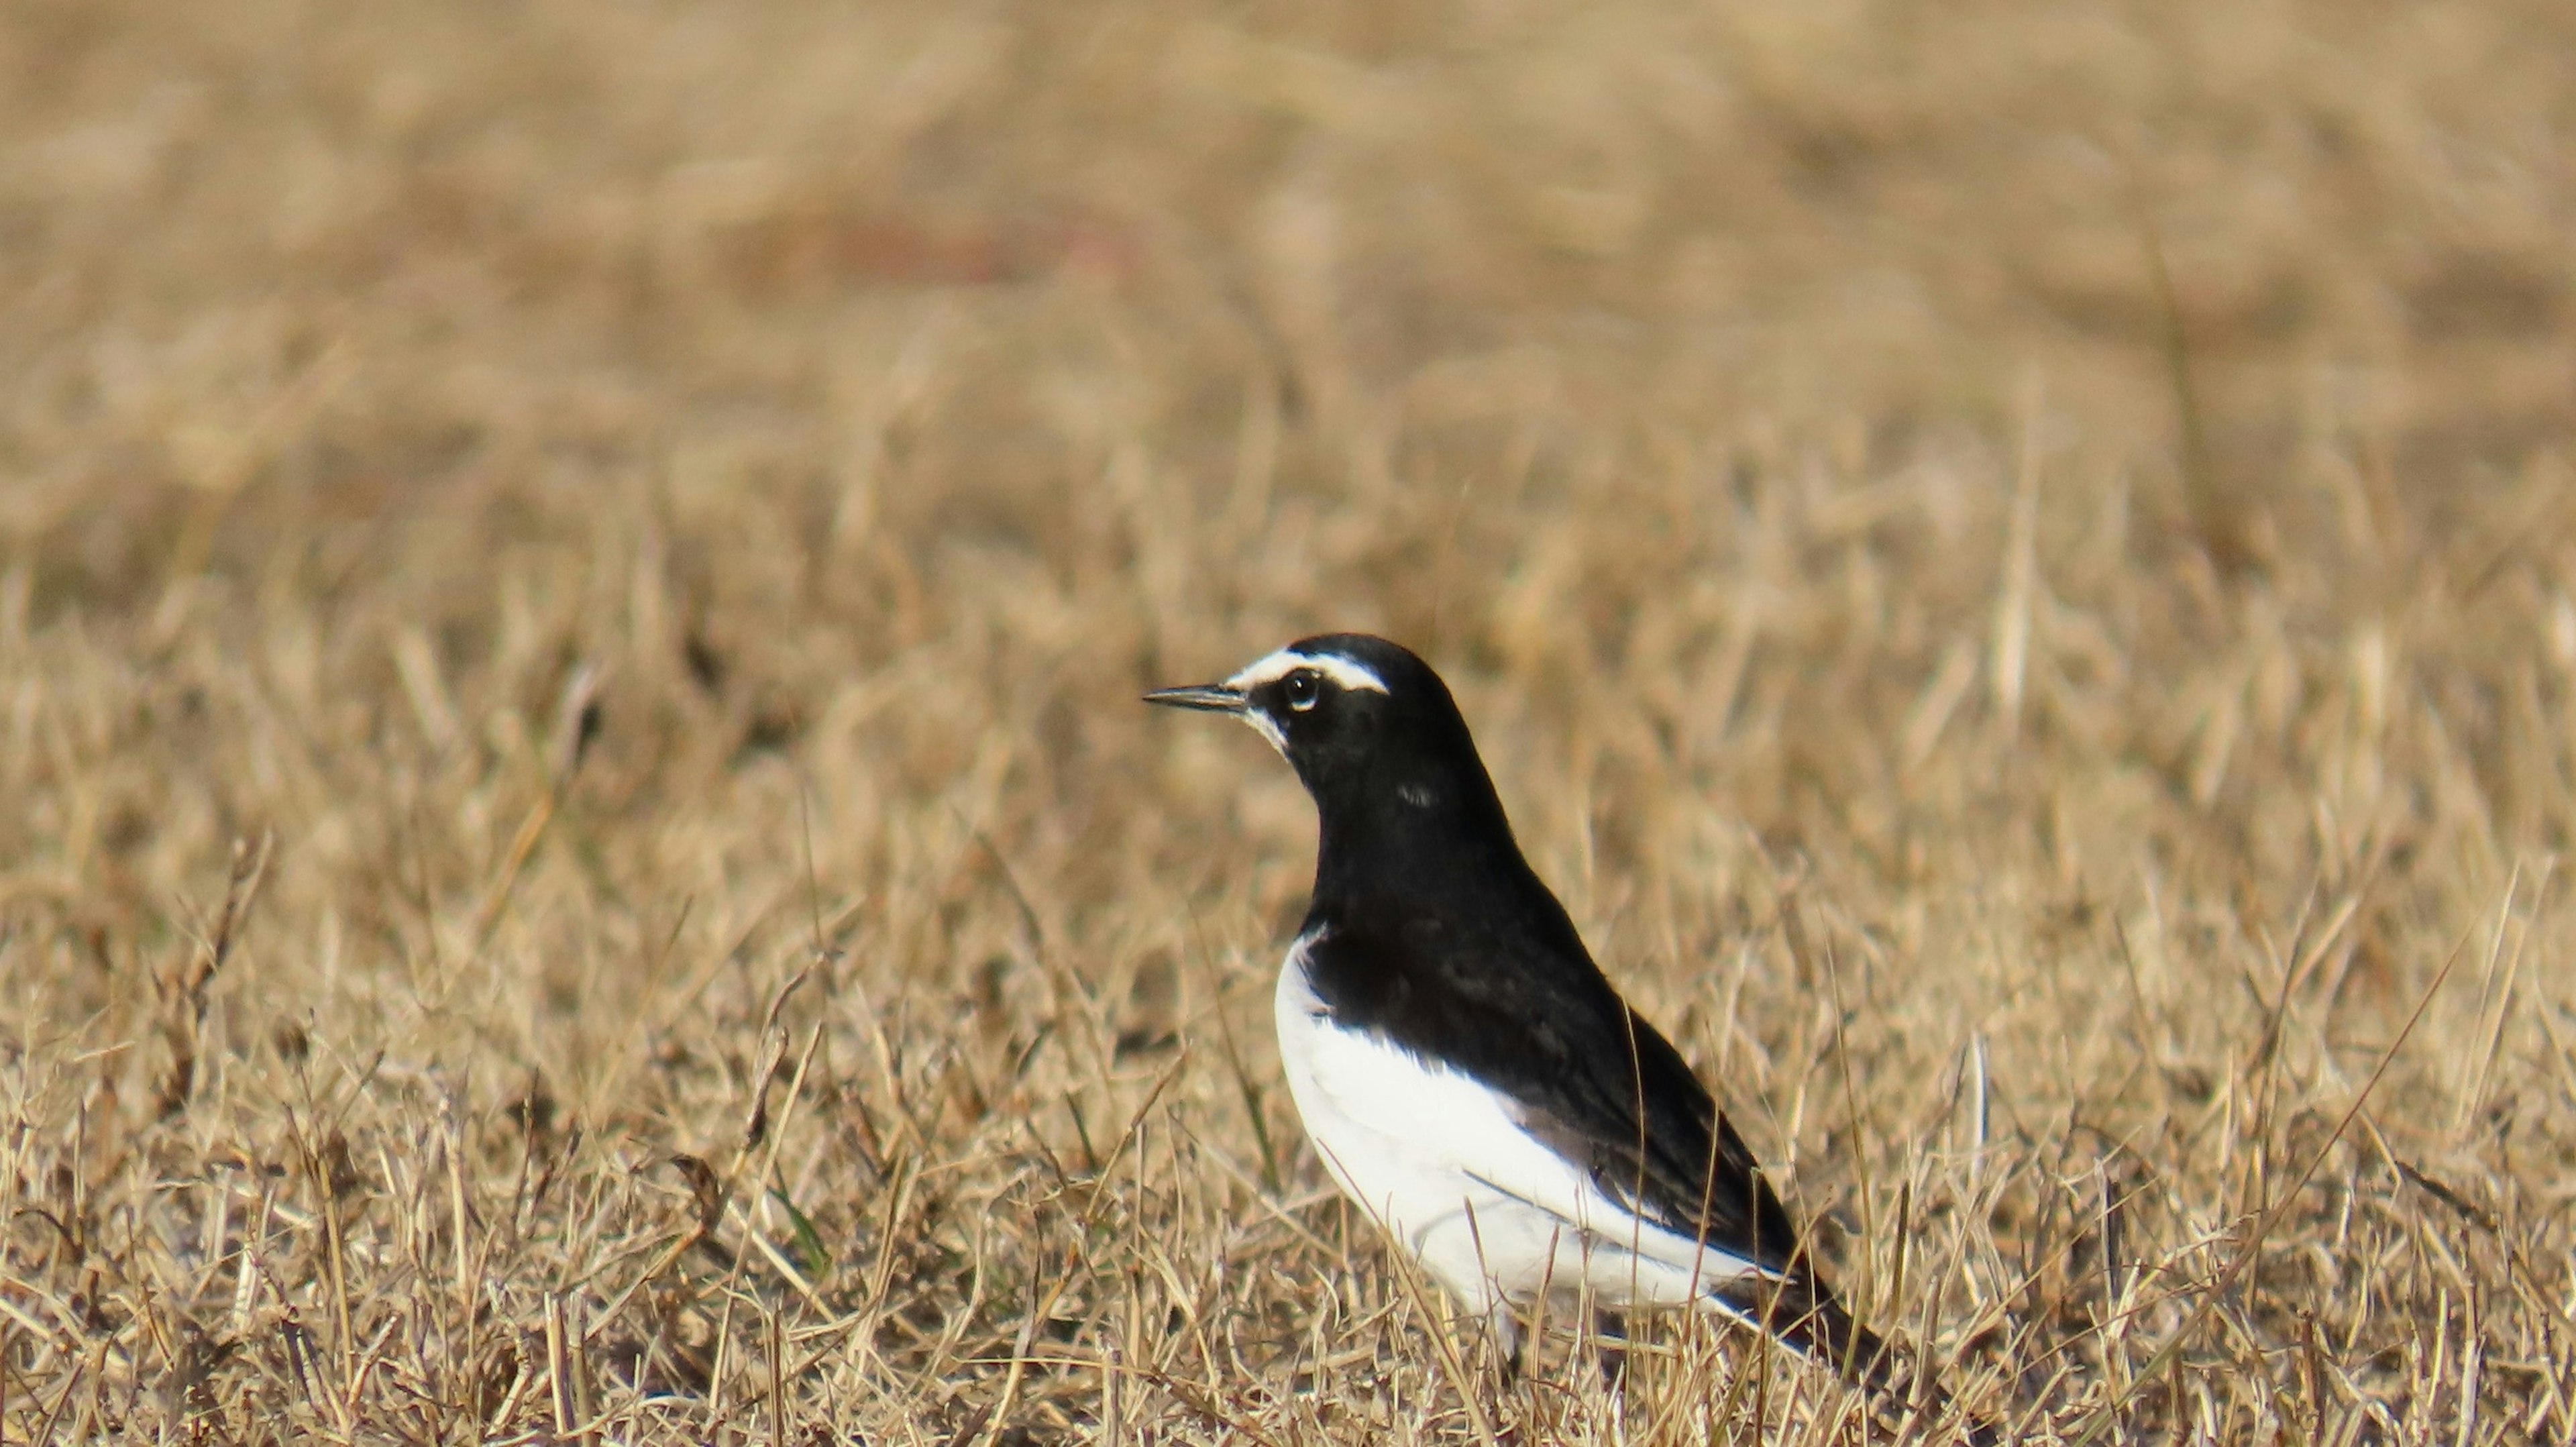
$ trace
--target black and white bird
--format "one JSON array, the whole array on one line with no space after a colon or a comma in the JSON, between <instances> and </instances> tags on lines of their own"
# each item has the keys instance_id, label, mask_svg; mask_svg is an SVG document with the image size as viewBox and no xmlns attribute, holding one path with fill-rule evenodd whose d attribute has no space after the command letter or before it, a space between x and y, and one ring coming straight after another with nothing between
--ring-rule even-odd
<instances>
[{"instance_id":1,"label":"black and white bird","mask_svg":"<svg viewBox=\"0 0 2576 1447\"><path fill-rule=\"evenodd\" d=\"M1484 1315L1508 1359L1518 1359L1516 1307L1588 1293L1599 1309L1696 1306L1746 1323L1881 1390L1891 1387L1893 1362L1836 1299L1758 1163L1673 1045L1627 1005L1595 964L1566 911L1524 859L1467 726L1442 678L1406 648L1370 635L1307 637L1217 683L1149 692L1147 702L1232 715L1251 725L1292 764L1320 813L1320 843L1311 907L1281 969L1274 1005L1286 1080L1310 1138L1336 1184L1471 1311Z\"/></svg>"}]
</instances>

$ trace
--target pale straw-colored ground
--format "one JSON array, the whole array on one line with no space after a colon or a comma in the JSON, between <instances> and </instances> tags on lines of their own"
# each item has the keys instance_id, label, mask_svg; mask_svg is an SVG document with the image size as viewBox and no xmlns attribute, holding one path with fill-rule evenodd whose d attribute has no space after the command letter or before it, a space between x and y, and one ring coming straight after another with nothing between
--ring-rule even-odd
<instances>
[{"instance_id":1,"label":"pale straw-colored ground","mask_svg":"<svg viewBox=\"0 0 2576 1447\"><path fill-rule=\"evenodd\" d=\"M1275 1077L1266 998L1312 848L1306 801L1255 737L1135 703L1327 626L1383 630L1423 648L1457 685L1526 843L1618 980L1684 1046L1823 1230L1853 1299L2031 1441L2560 1443L2576 1432L2576 915L2559 855L2576 820L2575 12L2560 4L1452 4L311 5L28 0L0 17L0 1440L1053 1442L1863 1441L1859 1406L1827 1380L1689 1322L1642 1323L1620 1402L1568 1337L1509 1389L1325 1186Z\"/></svg>"}]
</instances>

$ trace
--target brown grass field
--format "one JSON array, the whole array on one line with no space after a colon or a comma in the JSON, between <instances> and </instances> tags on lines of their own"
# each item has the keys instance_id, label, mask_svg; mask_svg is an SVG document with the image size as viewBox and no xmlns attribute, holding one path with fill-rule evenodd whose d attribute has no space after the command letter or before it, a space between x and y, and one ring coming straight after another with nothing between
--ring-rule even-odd
<instances>
[{"instance_id":1,"label":"brown grass field","mask_svg":"<svg viewBox=\"0 0 2576 1447\"><path fill-rule=\"evenodd\" d=\"M1569 1331L1515 1384L1330 1191L1278 1082L1267 1000L1311 867L1312 812L1254 736L1135 703L1322 628L1381 630L1423 649L1458 688L1526 845L1617 979L1715 1083L1870 1319L1921 1350L1963 1401L2031 1443L2566 1443L2576 1421L2576 904L2560 860L2576 821L2576 18L2560 0L1453 3L322 4L29 0L0 9L0 1442L1950 1442L1957 1420L1877 1423L1834 1381L1705 1322L1643 1319L1617 1390Z\"/></svg>"}]
</instances>

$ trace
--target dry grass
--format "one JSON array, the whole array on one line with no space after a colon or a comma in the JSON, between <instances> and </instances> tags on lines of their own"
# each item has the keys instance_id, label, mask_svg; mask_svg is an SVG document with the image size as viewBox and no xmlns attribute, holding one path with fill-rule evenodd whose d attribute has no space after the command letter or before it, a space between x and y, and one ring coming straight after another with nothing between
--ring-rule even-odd
<instances>
[{"instance_id":1,"label":"dry grass","mask_svg":"<svg viewBox=\"0 0 2576 1447\"><path fill-rule=\"evenodd\" d=\"M1525 1386L1497 1391L1323 1183L1274 1076L1266 992L1312 848L1305 801L1257 741L1133 703L1323 626L1386 630L1423 646L1458 684L1526 842L1618 977L1702 1065L1835 1242L1849 1289L2034 1441L2561 1442L2576 1432L2576 1019L2564 850L2576 818L2576 108L2563 3L1987 5L1179 6L198 5L31 0L0 13L0 606L0 1439L1176 1441L1544 1440L1860 1442L1854 1404L1825 1381L1681 1321L1648 1326L1620 1405L1564 1342Z\"/></svg>"}]
</instances>

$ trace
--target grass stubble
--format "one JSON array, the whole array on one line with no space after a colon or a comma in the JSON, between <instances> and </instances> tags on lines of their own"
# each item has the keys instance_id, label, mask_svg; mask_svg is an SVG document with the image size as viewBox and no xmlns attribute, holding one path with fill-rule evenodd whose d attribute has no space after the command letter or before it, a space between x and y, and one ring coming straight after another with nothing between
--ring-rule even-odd
<instances>
[{"instance_id":1,"label":"grass stubble","mask_svg":"<svg viewBox=\"0 0 2576 1447\"><path fill-rule=\"evenodd\" d=\"M0 1256L0 1441L1180 1441L1878 1441L1848 1393L1707 1322L1643 1322L1614 1395L1572 1322L1511 1389L1307 1157L1267 1045L1271 967L1310 867L1306 803L1250 736L1168 728L1133 699L1328 625L1404 636L1455 681L1526 843L1620 982L1719 1086L1868 1314L2029 1442L2558 1443L2576 1434L2576 1037L2563 848L2576 813L2576 570L2565 10L2549 6L1727 7L1060 6L162 7L39 0L0 19Z\"/></svg>"}]
</instances>

